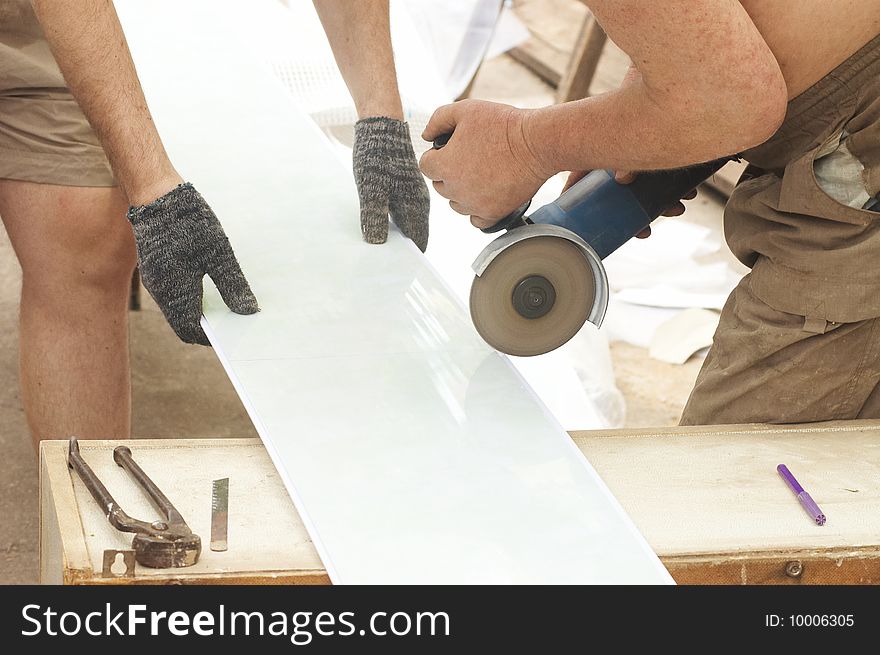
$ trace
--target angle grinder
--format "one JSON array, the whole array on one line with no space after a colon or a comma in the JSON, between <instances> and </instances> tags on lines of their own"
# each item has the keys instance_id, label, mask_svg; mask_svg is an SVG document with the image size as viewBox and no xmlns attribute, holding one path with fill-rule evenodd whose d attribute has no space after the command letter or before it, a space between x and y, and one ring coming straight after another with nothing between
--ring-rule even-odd
<instances>
[{"instance_id":1,"label":"angle grinder","mask_svg":"<svg viewBox=\"0 0 880 655\"><path fill-rule=\"evenodd\" d=\"M641 173L631 184L619 184L611 171L593 170L555 200L526 216L531 200L483 232L491 233L507 231L483 249L472 265L475 275L470 294L470 310L473 323L481 337L495 349L514 356L534 356L549 352L568 342L587 321L600 326L606 313L609 296L608 278L602 260L644 229L665 210L735 157L728 157L684 168ZM442 148L452 135L446 133L433 142L434 149Z\"/></svg>"}]
</instances>

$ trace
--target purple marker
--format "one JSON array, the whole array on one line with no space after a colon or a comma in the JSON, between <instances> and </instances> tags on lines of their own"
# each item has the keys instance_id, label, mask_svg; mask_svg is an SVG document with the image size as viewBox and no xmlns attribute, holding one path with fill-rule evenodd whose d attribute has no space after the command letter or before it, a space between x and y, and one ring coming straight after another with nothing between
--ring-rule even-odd
<instances>
[{"instance_id":1,"label":"purple marker","mask_svg":"<svg viewBox=\"0 0 880 655\"><path fill-rule=\"evenodd\" d=\"M825 515L814 501L798 482L784 464L777 465L778 472L795 494L802 506L819 527L824 525L826 521Z\"/></svg>"}]
</instances>

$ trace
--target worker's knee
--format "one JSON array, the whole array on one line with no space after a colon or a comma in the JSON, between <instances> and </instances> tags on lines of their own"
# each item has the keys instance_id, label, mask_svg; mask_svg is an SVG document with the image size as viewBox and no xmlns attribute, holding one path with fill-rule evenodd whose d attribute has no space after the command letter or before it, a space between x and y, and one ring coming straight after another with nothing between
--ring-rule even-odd
<instances>
[{"instance_id":1,"label":"worker's knee","mask_svg":"<svg viewBox=\"0 0 880 655\"><path fill-rule=\"evenodd\" d=\"M65 264L54 271L55 278L52 285L62 285L70 288L75 293L96 294L117 296L128 292L136 261L135 249L132 234L127 225L123 224L124 230L113 229L90 244L76 244L80 247L69 247Z\"/></svg>"},{"instance_id":2,"label":"worker's knee","mask_svg":"<svg viewBox=\"0 0 880 655\"><path fill-rule=\"evenodd\" d=\"M41 302L59 306L79 307L84 309L96 305L107 306L120 305L128 295L135 262L134 249L125 239L119 237L102 239L102 243L78 250L67 246L65 255L52 265L40 270L25 270L22 283L27 294L39 296Z\"/></svg>"},{"instance_id":3,"label":"worker's knee","mask_svg":"<svg viewBox=\"0 0 880 655\"><path fill-rule=\"evenodd\" d=\"M136 261L135 247L131 228L125 217L126 204L121 193L115 189L94 189L60 188L55 197L45 204L43 215L35 218L45 221L45 226L40 235L31 238L21 247L27 252L19 252L23 273L25 286L34 291L52 296L65 295L75 302L91 299L116 301L127 293Z\"/></svg>"}]
</instances>

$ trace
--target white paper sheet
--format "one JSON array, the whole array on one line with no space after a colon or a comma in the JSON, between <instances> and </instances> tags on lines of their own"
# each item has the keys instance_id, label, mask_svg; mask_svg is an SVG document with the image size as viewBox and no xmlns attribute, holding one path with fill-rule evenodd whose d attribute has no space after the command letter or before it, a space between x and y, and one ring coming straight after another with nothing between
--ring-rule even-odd
<instances>
[{"instance_id":1,"label":"white paper sheet","mask_svg":"<svg viewBox=\"0 0 880 655\"><path fill-rule=\"evenodd\" d=\"M589 464L504 357L489 349L477 336L463 307L412 244L393 231L386 246L370 246L360 240L356 189L318 128L297 108L268 68L239 48L242 3L201 0L188 2L123 0L117 6L156 122L177 167L200 189L220 217L263 309L256 317L231 314L207 282L204 325L309 531L332 580L338 583L671 583L671 578Z\"/></svg>"}]
</instances>

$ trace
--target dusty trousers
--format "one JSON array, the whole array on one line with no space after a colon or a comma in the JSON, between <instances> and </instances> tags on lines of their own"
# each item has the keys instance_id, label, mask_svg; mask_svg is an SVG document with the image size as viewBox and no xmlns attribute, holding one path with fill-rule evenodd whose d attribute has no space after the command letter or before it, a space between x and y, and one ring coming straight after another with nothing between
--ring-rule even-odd
<instances>
[{"instance_id":1,"label":"dusty trousers","mask_svg":"<svg viewBox=\"0 0 880 655\"><path fill-rule=\"evenodd\" d=\"M683 413L681 425L764 422L785 423L880 417L880 210L880 39L879 35L804 93L790 101L784 123L770 140L742 155L750 164L731 196L724 213L725 236L734 255L751 269L732 293L724 307L714 341Z\"/></svg>"}]
</instances>

